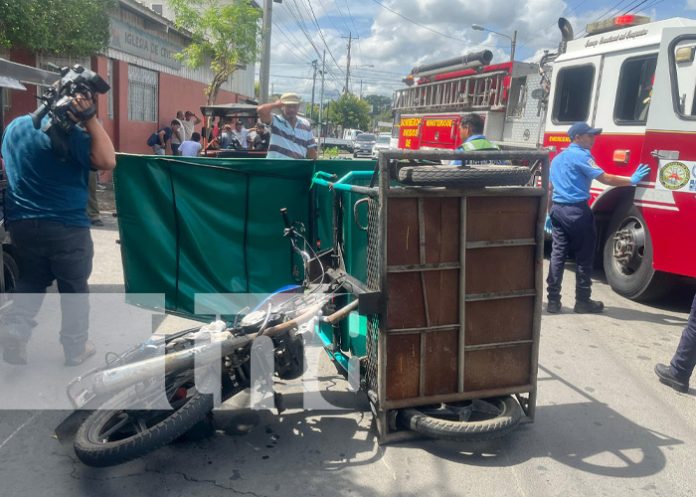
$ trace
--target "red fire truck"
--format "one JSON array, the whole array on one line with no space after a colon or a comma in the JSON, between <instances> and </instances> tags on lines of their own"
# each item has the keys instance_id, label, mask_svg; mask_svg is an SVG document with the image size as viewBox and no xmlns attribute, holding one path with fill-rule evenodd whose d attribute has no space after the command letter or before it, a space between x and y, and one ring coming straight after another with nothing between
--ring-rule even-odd
<instances>
[{"instance_id":1,"label":"red fire truck","mask_svg":"<svg viewBox=\"0 0 696 497\"><path fill-rule=\"evenodd\" d=\"M419 76L415 68L412 73L413 85L395 93L396 123L399 127L399 146L405 148L455 148L460 142L457 124L462 115L472 112L480 113L486 121L485 136L503 146L545 147L555 154L569 145L567 129L574 121L585 121L605 131L597 138L593 153L601 167L610 174L629 175L641 162L651 166L651 174L636 187L623 188L609 187L596 182L592 185L590 205L596 214L599 235L598 260L603 263L607 280L616 292L633 299L650 299L664 292L677 276L696 277L696 259L688 256L696 247L696 231L690 228L696 220L696 21L680 17L651 23L646 17L628 15L588 25L586 37L574 39L572 28L564 19L559 21L563 38L559 51L540 66L516 63L475 66L457 70L443 65L444 71Z\"/></svg>"}]
</instances>

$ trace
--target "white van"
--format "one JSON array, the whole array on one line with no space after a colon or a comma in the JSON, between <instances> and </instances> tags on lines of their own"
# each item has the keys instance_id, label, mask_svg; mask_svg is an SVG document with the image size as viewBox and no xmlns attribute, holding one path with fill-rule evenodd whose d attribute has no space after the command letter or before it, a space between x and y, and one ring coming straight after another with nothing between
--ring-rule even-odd
<instances>
[{"instance_id":1,"label":"white van","mask_svg":"<svg viewBox=\"0 0 696 497\"><path fill-rule=\"evenodd\" d=\"M358 129L346 128L348 129L344 129L343 136L343 140L346 140L355 141L357 135L363 133L363 131Z\"/></svg>"}]
</instances>

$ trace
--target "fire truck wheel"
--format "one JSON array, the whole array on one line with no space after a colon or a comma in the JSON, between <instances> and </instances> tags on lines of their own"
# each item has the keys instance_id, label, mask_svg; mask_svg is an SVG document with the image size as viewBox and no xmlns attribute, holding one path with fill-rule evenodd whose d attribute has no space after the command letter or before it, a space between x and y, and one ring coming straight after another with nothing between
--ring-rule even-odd
<instances>
[{"instance_id":1,"label":"fire truck wheel","mask_svg":"<svg viewBox=\"0 0 696 497\"><path fill-rule=\"evenodd\" d=\"M5 292L9 293L13 292L19 277L19 271L18 266L15 260L12 256L9 251L3 249L3 265L5 288Z\"/></svg>"},{"instance_id":2,"label":"fire truck wheel","mask_svg":"<svg viewBox=\"0 0 696 497\"><path fill-rule=\"evenodd\" d=\"M622 295L633 300L647 301L662 297L669 289L669 275L653 270L653 254L651 237L644 219L639 209L631 202L622 205L616 210L609 223L603 251L603 262L606 278L613 290Z\"/></svg>"},{"instance_id":3,"label":"fire truck wheel","mask_svg":"<svg viewBox=\"0 0 696 497\"><path fill-rule=\"evenodd\" d=\"M497 165L490 165L486 166L472 166L468 167L452 166L409 166L399 169L399 181L406 185L421 186L436 186L470 188L483 188L489 186L519 186L527 184L530 180L531 172L529 168L521 166Z\"/></svg>"},{"instance_id":4,"label":"fire truck wheel","mask_svg":"<svg viewBox=\"0 0 696 497\"><path fill-rule=\"evenodd\" d=\"M511 396L484 399L478 399L450 404L402 409L397 416L397 424L405 428L430 437L449 440L481 441L500 437L512 431L521 420L523 412L518 402Z\"/></svg>"}]
</instances>

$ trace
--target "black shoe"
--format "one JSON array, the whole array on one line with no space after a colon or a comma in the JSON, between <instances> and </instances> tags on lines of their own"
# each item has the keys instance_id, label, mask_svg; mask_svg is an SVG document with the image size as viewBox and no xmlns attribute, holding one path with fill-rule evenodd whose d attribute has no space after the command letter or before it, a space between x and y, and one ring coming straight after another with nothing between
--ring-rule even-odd
<instances>
[{"instance_id":1,"label":"black shoe","mask_svg":"<svg viewBox=\"0 0 696 497\"><path fill-rule=\"evenodd\" d=\"M3 360L7 363L13 365L27 365L27 356L26 343L19 340L11 339L3 339Z\"/></svg>"},{"instance_id":2,"label":"black shoe","mask_svg":"<svg viewBox=\"0 0 696 497\"><path fill-rule=\"evenodd\" d=\"M85 361L96 353L96 348L94 344L90 341L86 341L84 349L82 353L76 355L66 356L65 361L65 366L71 367L78 366L84 363Z\"/></svg>"},{"instance_id":3,"label":"black shoe","mask_svg":"<svg viewBox=\"0 0 696 497\"><path fill-rule=\"evenodd\" d=\"M577 300L574 307L574 313L601 313L604 308L603 302L599 301L594 301L590 299L585 300Z\"/></svg>"},{"instance_id":4,"label":"black shoe","mask_svg":"<svg viewBox=\"0 0 696 497\"><path fill-rule=\"evenodd\" d=\"M561 303L560 301L549 301L547 305L547 312L553 314L560 313L562 308Z\"/></svg>"},{"instance_id":5,"label":"black shoe","mask_svg":"<svg viewBox=\"0 0 696 497\"><path fill-rule=\"evenodd\" d=\"M99 227L103 227L104 225L103 221L100 219L95 219L91 221L91 225L94 226Z\"/></svg>"},{"instance_id":6,"label":"black shoe","mask_svg":"<svg viewBox=\"0 0 696 497\"><path fill-rule=\"evenodd\" d=\"M687 393L689 389L689 385L688 381L684 381L680 380L674 376L669 365L659 363L655 366L654 370L660 381L662 383L669 386L675 390L682 393Z\"/></svg>"}]
</instances>

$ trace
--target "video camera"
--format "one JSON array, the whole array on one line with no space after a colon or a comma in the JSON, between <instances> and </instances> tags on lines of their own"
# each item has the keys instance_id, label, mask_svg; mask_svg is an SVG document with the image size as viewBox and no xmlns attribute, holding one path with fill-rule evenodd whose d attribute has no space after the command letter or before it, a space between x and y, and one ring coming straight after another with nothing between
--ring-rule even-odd
<instances>
[{"instance_id":1,"label":"video camera","mask_svg":"<svg viewBox=\"0 0 696 497\"><path fill-rule=\"evenodd\" d=\"M82 112L78 111L73 105L73 98L79 93L93 100L96 93L104 94L110 90L110 86L96 73L77 64L71 68L65 67L60 69L61 78L48 88L40 99L42 103L34 112L30 114L35 128L39 128L44 117L48 114L49 120L44 130L51 138L54 149L62 156L67 156L68 148L67 135L76 123L68 114L69 110L79 121L84 121L90 118L97 112L94 105Z\"/></svg>"}]
</instances>

